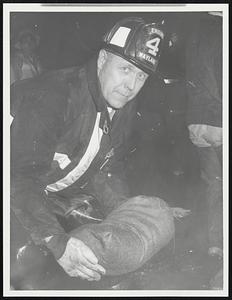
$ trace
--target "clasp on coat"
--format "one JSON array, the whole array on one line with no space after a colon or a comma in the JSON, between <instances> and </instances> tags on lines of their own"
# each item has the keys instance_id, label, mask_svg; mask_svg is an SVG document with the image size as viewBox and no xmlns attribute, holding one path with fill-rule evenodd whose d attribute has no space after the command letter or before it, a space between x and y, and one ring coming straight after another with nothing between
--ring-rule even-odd
<instances>
[{"instance_id":1,"label":"clasp on coat","mask_svg":"<svg viewBox=\"0 0 232 300\"><path fill-rule=\"evenodd\" d=\"M109 128L107 122L107 120L105 120L103 127L103 132L104 134L108 134L109 132Z\"/></svg>"},{"instance_id":2,"label":"clasp on coat","mask_svg":"<svg viewBox=\"0 0 232 300\"><path fill-rule=\"evenodd\" d=\"M105 159L112 157L114 154L114 148L110 148L112 149L106 154Z\"/></svg>"}]
</instances>

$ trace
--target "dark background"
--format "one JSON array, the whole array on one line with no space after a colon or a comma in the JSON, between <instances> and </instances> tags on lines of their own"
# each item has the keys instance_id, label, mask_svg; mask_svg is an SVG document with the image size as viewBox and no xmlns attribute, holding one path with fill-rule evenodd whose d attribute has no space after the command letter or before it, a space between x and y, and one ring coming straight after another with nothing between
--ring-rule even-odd
<instances>
[{"instance_id":1,"label":"dark background","mask_svg":"<svg viewBox=\"0 0 232 300\"><path fill-rule=\"evenodd\" d=\"M109 28L118 20L128 16L139 16L149 21L157 22L165 19L166 37L168 38L172 32L177 32L179 36L178 43L174 51L164 51L163 57L160 65L165 73L179 74L183 73L183 61L181 61L181 56L183 59L184 49L184 39L188 31L197 22L197 18L203 13L195 13L187 12L181 13L165 12L151 13L147 12L143 13L115 12L110 13L102 12L88 12L77 13L67 12L63 13L57 12L15 12L11 14L11 41L15 40L20 31L27 29L33 30L39 34L40 38L40 44L38 52L43 64L46 69L54 69L81 64L93 54L99 48L101 39L107 28Z\"/></svg>"}]
</instances>

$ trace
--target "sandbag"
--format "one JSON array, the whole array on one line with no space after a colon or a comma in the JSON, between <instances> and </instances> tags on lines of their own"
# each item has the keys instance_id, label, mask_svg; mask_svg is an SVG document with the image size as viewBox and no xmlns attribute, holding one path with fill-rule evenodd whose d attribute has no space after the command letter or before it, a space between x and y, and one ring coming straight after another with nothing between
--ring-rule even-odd
<instances>
[{"instance_id":1,"label":"sandbag","mask_svg":"<svg viewBox=\"0 0 232 300\"><path fill-rule=\"evenodd\" d=\"M173 213L164 200L154 197L150 197L141 195L129 199L109 214L105 220L98 224L86 224L70 232L70 235L81 240L92 249L98 259L100 264L106 269L106 275L118 275L134 271L140 267L162 248L167 245L174 235L174 226Z\"/></svg>"}]
</instances>

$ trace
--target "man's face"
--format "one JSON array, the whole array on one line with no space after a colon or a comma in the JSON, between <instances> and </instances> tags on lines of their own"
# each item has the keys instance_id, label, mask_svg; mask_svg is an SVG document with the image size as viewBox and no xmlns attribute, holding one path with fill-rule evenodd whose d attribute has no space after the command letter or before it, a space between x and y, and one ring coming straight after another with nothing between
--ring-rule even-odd
<instances>
[{"instance_id":1,"label":"man's face","mask_svg":"<svg viewBox=\"0 0 232 300\"><path fill-rule=\"evenodd\" d=\"M138 93L144 84L149 74L147 74L135 66L124 59L118 56L108 52L102 49L99 54L98 63L98 75L103 96L106 100L109 106L115 109L119 109L123 107L126 103L133 99Z\"/></svg>"}]
</instances>

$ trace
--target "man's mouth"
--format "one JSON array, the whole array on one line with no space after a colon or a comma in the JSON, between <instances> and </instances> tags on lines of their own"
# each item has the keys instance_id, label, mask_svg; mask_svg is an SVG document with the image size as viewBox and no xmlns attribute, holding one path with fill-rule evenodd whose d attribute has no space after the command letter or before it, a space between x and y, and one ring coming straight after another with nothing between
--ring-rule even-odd
<instances>
[{"instance_id":1,"label":"man's mouth","mask_svg":"<svg viewBox=\"0 0 232 300\"><path fill-rule=\"evenodd\" d=\"M129 94L125 94L119 91L116 91L119 95L125 98L129 98L130 95Z\"/></svg>"}]
</instances>

